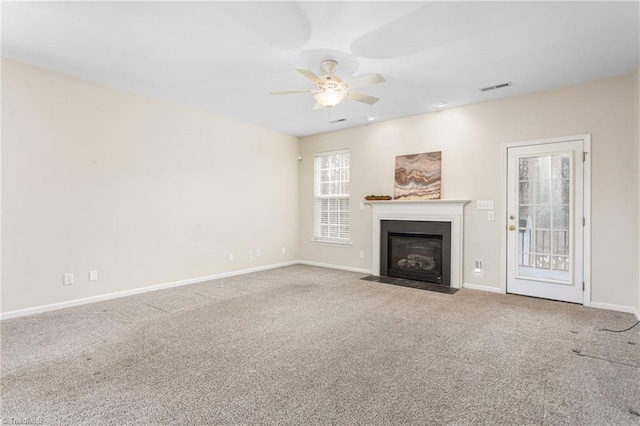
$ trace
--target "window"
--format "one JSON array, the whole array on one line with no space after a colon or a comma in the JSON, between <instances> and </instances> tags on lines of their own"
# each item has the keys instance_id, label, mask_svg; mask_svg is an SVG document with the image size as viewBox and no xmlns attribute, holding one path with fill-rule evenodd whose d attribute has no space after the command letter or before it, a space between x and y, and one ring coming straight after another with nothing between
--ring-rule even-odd
<instances>
[{"instance_id":1,"label":"window","mask_svg":"<svg viewBox=\"0 0 640 426\"><path fill-rule=\"evenodd\" d=\"M315 154L314 177L314 240L342 243L348 243L350 238L349 221L349 173L350 163L348 150L343 150L324 153Z\"/></svg>"}]
</instances>

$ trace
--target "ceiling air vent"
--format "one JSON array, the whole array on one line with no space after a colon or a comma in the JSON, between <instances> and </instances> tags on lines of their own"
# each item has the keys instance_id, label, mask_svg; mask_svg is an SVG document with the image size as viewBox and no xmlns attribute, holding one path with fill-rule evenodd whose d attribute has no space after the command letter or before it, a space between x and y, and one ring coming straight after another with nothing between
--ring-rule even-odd
<instances>
[{"instance_id":1,"label":"ceiling air vent","mask_svg":"<svg viewBox=\"0 0 640 426\"><path fill-rule=\"evenodd\" d=\"M512 86L512 83L510 82L506 82L508 83L504 83L492 86L484 87L479 90L484 92L507 87Z\"/></svg>"},{"instance_id":2,"label":"ceiling air vent","mask_svg":"<svg viewBox=\"0 0 640 426\"><path fill-rule=\"evenodd\" d=\"M346 121L346 119L344 118L340 118L342 119L339 119L331 121L329 122L333 124Z\"/></svg>"}]
</instances>

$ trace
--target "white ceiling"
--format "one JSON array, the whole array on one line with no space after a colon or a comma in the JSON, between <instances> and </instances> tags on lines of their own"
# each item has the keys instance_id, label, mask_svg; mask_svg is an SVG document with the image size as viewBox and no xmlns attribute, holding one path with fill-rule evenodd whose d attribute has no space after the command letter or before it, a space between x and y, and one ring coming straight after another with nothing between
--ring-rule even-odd
<instances>
[{"instance_id":1,"label":"white ceiling","mask_svg":"<svg viewBox=\"0 0 640 426\"><path fill-rule=\"evenodd\" d=\"M366 124L367 115L381 121L438 110L437 101L445 100L448 108L632 73L639 65L639 2L334 2L84 2L2 3L2 56L143 95L201 109L298 136L303 136ZM346 100L332 109L311 110L315 102L310 94L272 96L269 91L313 88L313 84L293 70L297 67L320 73L320 61L335 58L340 64L336 74L346 77L378 72L388 81L357 91L382 98L373 106ZM512 81L513 87L482 93L480 88ZM345 117L345 122L329 123Z\"/></svg>"}]
</instances>

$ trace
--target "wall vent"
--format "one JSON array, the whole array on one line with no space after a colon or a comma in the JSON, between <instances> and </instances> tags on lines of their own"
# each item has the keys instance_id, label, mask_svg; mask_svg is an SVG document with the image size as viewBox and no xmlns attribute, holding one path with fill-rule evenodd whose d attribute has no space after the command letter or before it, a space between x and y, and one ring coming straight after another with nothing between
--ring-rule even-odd
<instances>
[{"instance_id":1,"label":"wall vent","mask_svg":"<svg viewBox=\"0 0 640 426\"><path fill-rule=\"evenodd\" d=\"M329 122L332 123L332 124L346 121L346 119L344 118L342 118L340 119L335 120Z\"/></svg>"},{"instance_id":2,"label":"wall vent","mask_svg":"<svg viewBox=\"0 0 640 426\"><path fill-rule=\"evenodd\" d=\"M485 87L479 90L484 92L507 87L512 86L512 83L510 82L506 82L508 83L497 84L497 85Z\"/></svg>"}]
</instances>

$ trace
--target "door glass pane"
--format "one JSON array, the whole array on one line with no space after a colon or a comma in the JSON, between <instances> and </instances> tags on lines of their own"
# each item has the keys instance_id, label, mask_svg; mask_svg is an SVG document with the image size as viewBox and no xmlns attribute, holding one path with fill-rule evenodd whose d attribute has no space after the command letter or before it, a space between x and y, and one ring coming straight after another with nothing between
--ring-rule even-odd
<instances>
[{"instance_id":1,"label":"door glass pane","mask_svg":"<svg viewBox=\"0 0 640 426\"><path fill-rule=\"evenodd\" d=\"M570 210L569 205L553 205L553 228L560 230L569 230L570 214Z\"/></svg>"},{"instance_id":2,"label":"door glass pane","mask_svg":"<svg viewBox=\"0 0 640 426\"><path fill-rule=\"evenodd\" d=\"M569 204L570 186L570 181L567 179L557 179L552 182L553 187L552 190L553 203L557 205L560 204Z\"/></svg>"},{"instance_id":3,"label":"door glass pane","mask_svg":"<svg viewBox=\"0 0 640 426\"><path fill-rule=\"evenodd\" d=\"M541 205L537 204L534 209L535 215L534 225L536 229L550 229L551 220L549 203Z\"/></svg>"},{"instance_id":4,"label":"door glass pane","mask_svg":"<svg viewBox=\"0 0 640 426\"><path fill-rule=\"evenodd\" d=\"M528 180L533 178L533 171L532 173L533 166L533 162L531 158L522 158L519 164L519 172L520 180Z\"/></svg>"},{"instance_id":5,"label":"door glass pane","mask_svg":"<svg viewBox=\"0 0 640 426\"><path fill-rule=\"evenodd\" d=\"M517 275L522 278L533 278L551 280L570 284L571 260L571 158L571 154L554 154L523 157L519 158L518 211L518 245L517 252L518 268Z\"/></svg>"},{"instance_id":6,"label":"door glass pane","mask_svg":"<svg viewBox=\"0 0 640 426\"><path fill-rule=\"evenodd\" d=\"M530 188L530 183L527 181L521 181L519 184L519 201L520 205L524 205L531 204L533 203L532 196Z\"/></svg>"},{"instance_id":7,"label":"door glass pane","mask_svg":"<svg viewBox=\"0 0 640 426\"><path fill-rule=\"evenodd\" d=\"M549 205L549 199L551 194L550 187L550 179L537 179L539 180L533 181L535 189L535 204L540 205Z\"/></svg>"},{"instance_id":8,"label":"door glass pane","mask_svg":"<svg viewBox=\"0 0 640 426\"><path fill-rule=\"evenodd\" d=\"M526 229L531 229L533 221L533 206L519 206L519 227Z\"/></svg>"},{"instance_id":9,"label":"door glass pane","mask_svg":"<svg viewBox=\"0 0 640 426\"><path fill-rule=\"evenodd\" d=\"M555 231L555 229L552 233L552 237L553 241L552 244L553 250L553 254L564 255L569 255L569 232L564 230L560 231Z\"/></svg>"}]
</instances>

